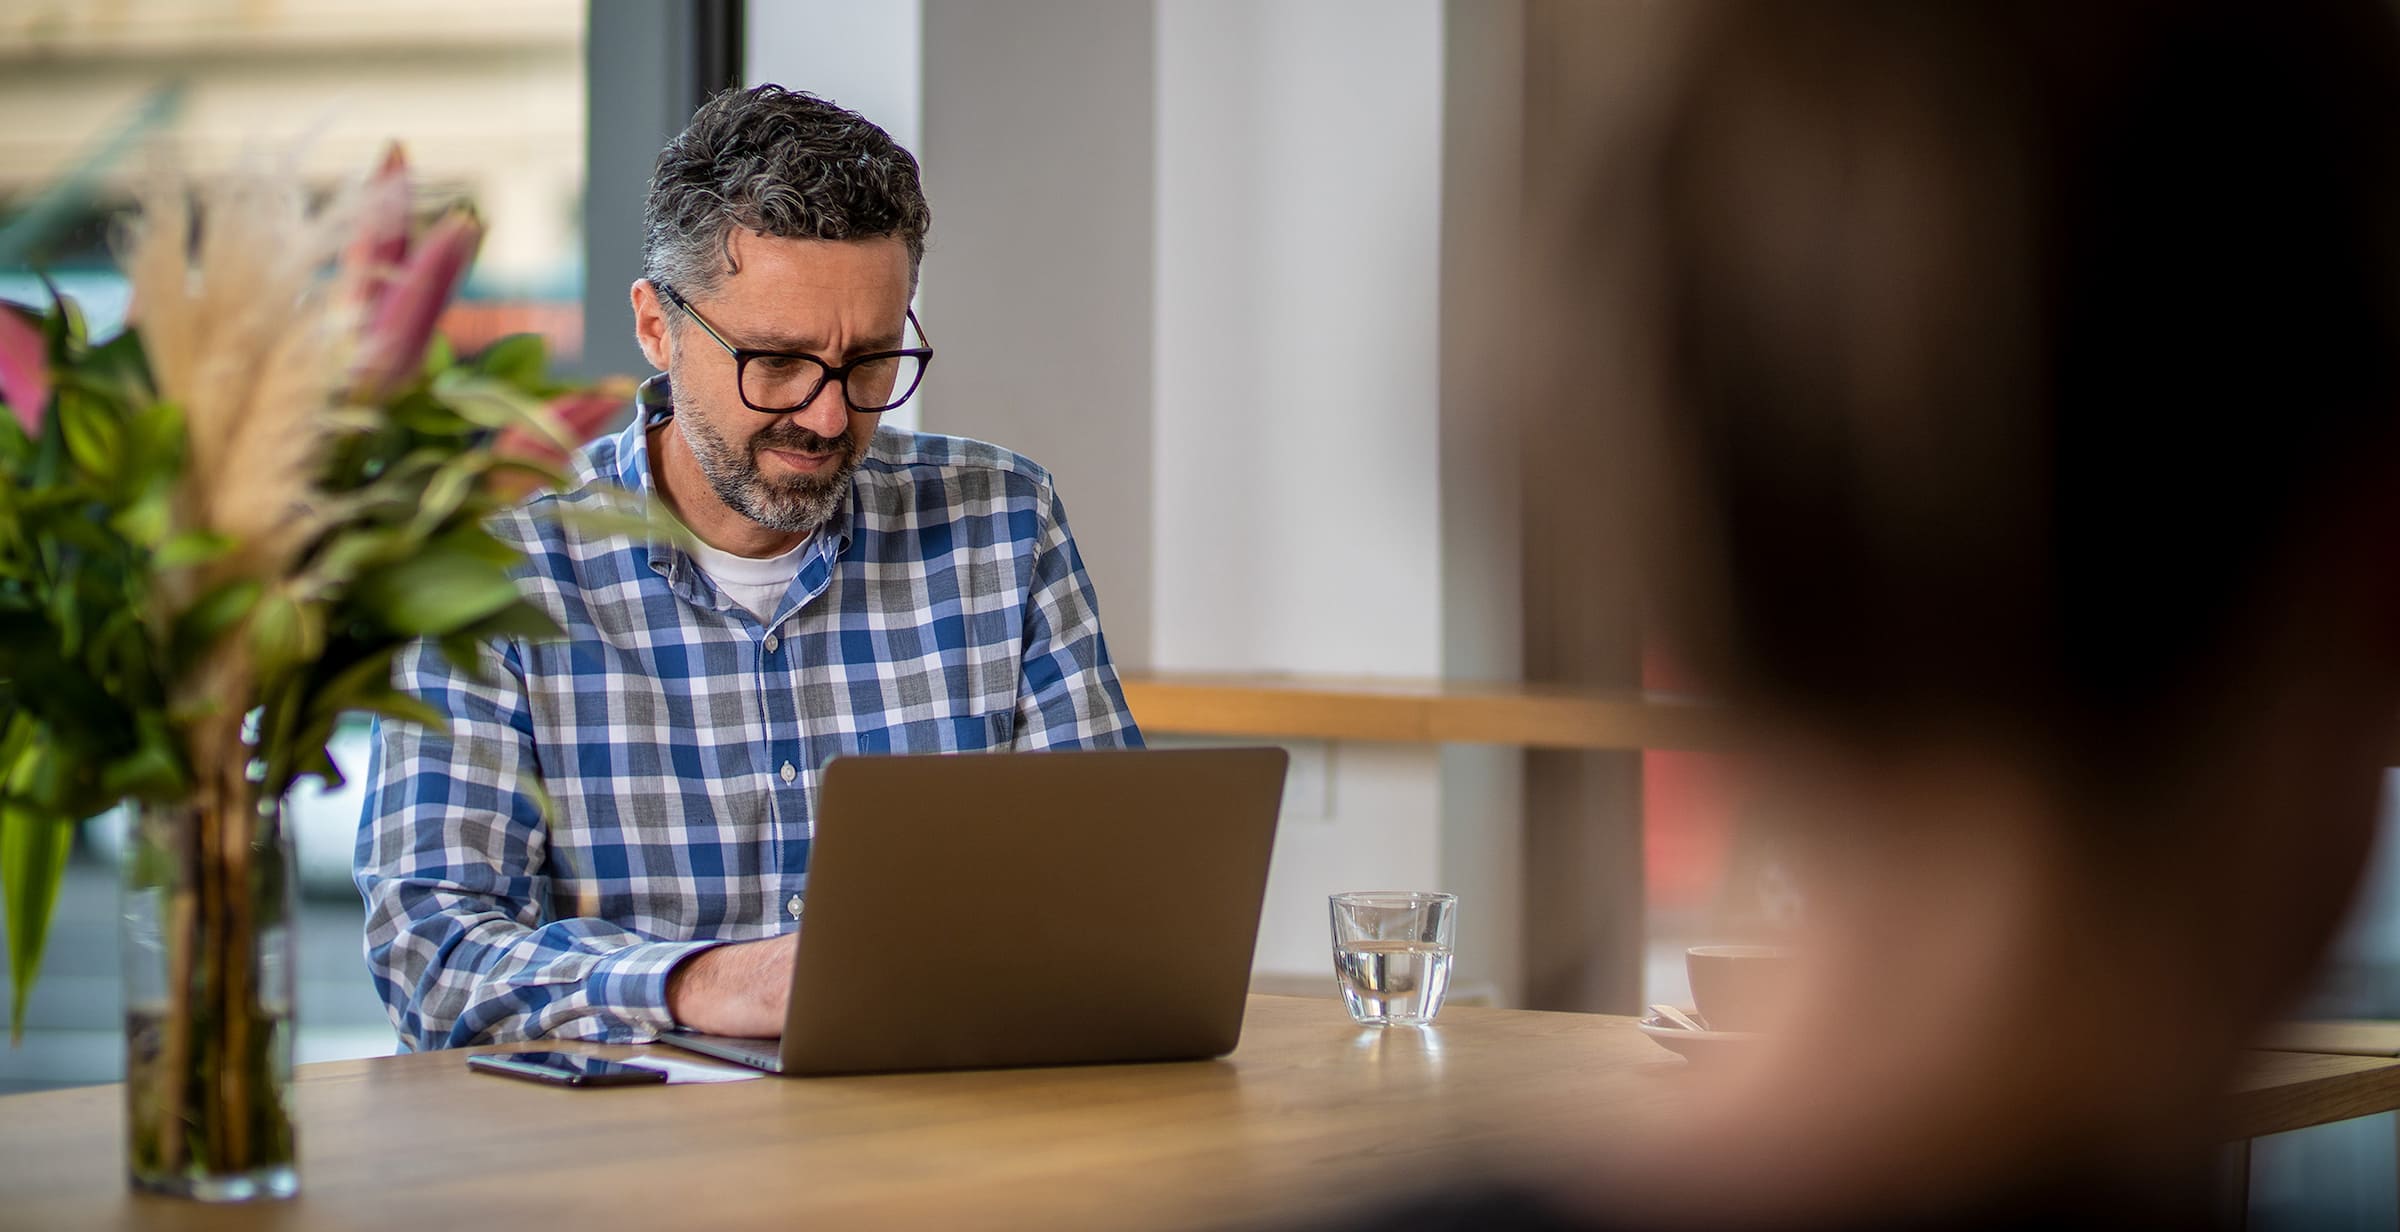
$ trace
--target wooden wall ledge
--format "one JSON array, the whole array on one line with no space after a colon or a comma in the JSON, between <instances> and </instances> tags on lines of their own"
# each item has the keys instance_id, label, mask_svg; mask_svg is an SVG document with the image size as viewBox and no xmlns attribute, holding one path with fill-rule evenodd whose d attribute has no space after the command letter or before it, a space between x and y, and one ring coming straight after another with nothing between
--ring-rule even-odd
<instances>
[{"instance_id":1,"label":"wooden wall ledge","mask_svg":"<svg viewBox=\"0 0 2400 1232\"><path fill-rule=\"evenodd\" d=\"M1633 691L1611 692L1542 685L1377 678L1138 673L1120 677L1129 708L1144 731L1155 734L1400 743L1473 743L1585 750L1725 751L1735 744L1735 718L1725 707L1685 695ZM2400 739L2396 739L2386 764L2400 769Z\"/></svg>"},{"instance_id":2,"label":"wooden wall ledge","mask_svg":"<svg viewBox=\"0 0 2400 1232\"><path fill-rule=\"evenodd\" d=\"M1732 722L1724 708L1682 696L1636 692L1607 692L1521 684L1251 675L1130 674L1121 679L1128 705L1144 732L1153 734L1407 743L1499 744L1533 748L1631 750L1715 750L1730 745Z\"/></svg>"}]
</instances>

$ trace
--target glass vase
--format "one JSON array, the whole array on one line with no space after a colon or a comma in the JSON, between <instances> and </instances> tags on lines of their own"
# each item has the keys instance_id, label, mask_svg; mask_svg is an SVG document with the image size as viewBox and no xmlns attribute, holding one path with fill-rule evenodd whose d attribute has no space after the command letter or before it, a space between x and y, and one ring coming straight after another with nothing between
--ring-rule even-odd
<instances>
[{"instance_id":1,"label":"glass vase","mask_svg":"<svg viewBox=\"0 0 2400 1232\"><path fill-rule=\"evenodd\" d=\"M286 1197L297 1191L295 1136L288 1103L293 1047L295 878L291 854L275 808L262 808L247 784L235 784L222 800L139 807L125 858L122 950L126 997L126 1146L130 1183L137 1189L205 1201L233 1202Z\"/></svg>"}]
</instances>

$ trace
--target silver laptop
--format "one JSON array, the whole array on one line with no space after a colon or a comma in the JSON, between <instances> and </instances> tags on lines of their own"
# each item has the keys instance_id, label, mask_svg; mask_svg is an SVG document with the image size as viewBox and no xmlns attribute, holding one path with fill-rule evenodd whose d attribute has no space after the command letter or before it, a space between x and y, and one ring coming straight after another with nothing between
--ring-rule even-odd
<instances>
[{"instance_id":1,"label":"silver laptop","mask_svg":"<svg viewBox=\"0 0 2400 1232\"><path fill-rule=\"evenodd\" d=\"M1288 756L1277 747L852 757L830 761L822 782L787 1020L781 1039L741 1039L676 1030L661 1041L782 1074L805 1075L1212 1058L1234 1050L1240 1031Z\"/></svg>"}]
</instances>

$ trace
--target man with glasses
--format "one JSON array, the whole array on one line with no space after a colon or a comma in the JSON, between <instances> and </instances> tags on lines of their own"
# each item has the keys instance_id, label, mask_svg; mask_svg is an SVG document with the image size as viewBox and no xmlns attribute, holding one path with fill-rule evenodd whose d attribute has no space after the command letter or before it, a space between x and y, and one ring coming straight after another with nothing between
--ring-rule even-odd
<instances>
[{"instance_id":1,"label":"man with glasses","mask_svg":"<svg viewBox=\"0 0 2400 1232\"><path fill-rule=\"evenodd\" d=\"M778 1034L805 889L818 772L835 755L1139 745L1101 638L1094 600L1048 473L1003 448L878 425L914 393L934 354L911 308L929 215L913 157L860 115L768 85L718 95L662 153L647 196L644 277L631 288L639 344L659 374L643 385L634 423L578 455L574 484L506 517L504 531L527 554L521 584L566 629L565 639L494 641L469 665L420 645L400 660L397 683L445 715L449 728L382 723L358 851L369 966L404 1043L415 1050L523 1038L644 1039L677 1024L720 1035ZM602 502L615 491L652 496L693 532L690 547L584 532L541 508Z\"/></svg>"}]
</instances>

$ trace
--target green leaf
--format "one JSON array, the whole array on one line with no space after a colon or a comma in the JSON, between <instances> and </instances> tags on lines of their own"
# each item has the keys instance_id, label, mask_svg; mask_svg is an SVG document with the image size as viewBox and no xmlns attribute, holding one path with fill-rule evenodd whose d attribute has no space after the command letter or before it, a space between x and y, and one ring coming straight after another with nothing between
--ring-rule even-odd
<instances>
[{"instance_id":1,"label":"green leaf","mask_svg":"<svg viewBox=\"0 0 2400 1232\"><path fill-rule=\"evenodd\" d=\"M541 335L530 333L520 333L504 337L488 346L475 362L474 367L485 375L504 382L521 390L529 390L541 384L547 364L546 345Z\"/></svg>"},{"instance_id":2,"label":"green leaf","mask_svg":"<svg viewBox=\"0 0 2400 1232\"><path fill-rule=\"evenodd\" d=\"M450 664L477 684L489 686L498 683L486 665L481 654L482 640L471 633L457 632L439 638L439 651Z\"/></svg>"},{"instance_id":3,"label":"green leaf","mask_svg":"<svg viewBox=\"0 0 2400 1232\"><path fill-rule=\"evenodd\" d=\"M119 546L103 526L91 520L79 510L46 523L42 528L42 532L59 543L72 546L97 556L105 557L113 554ZM75 501L80 505L88 502Z\"/></svg>"},{"instance_id":4,"label":"green leaf","mask_svg":"<svg viewBox=\"0 0 2400 1232\"><path fill-rule=\"evenodd\" d=\"M188 786L182 767L171 750L147 743L133 753L110 764L103 772L101 780L102 789L111 796L156 800L173 798Z\"/></svg>"},{"instance_id":5,"label":"green leaf","mask_svg":"<svg viewBox=\"0 0 2400 1232\"><path fill-rule=\"evenodd\" d=\"M380 693L362 695L353 699L348 709L371 713L387 718L420 725L437 732L448 732L450 717L438 708L413 695L387 689Z\"/></svg>"},{"instance_id":6,"label":"green leaf","mask_svg":"<svg viewBox=\"0 0 2400 1232\"><path fill-rule=\"evenodd\" d=\"M35 454L26 473L32 486L36 489L67 482L68 461L58 416L53 412L43 418L36 436Z\"/></svg>"},{"instance_id":7,"label":"green leaf","mask_svg":"<svg viewBox=\"0 0 2400 1232\"><path fill-rule=\"evenodd\" d=\"M152 562L154 568L165 570L202 564L220 557L233 548L236 542L232 537L216 532L192 530L179 533L165 540L155 551Z\"/></svg>"},{"instance_id":8,"label":"green leaf","mask_svg":"<svg viewBox=\"0 0 2400 1232\"><path fill-rule=\"evenodd\" d=\"M346 585L361 572L400 557L414 542L397 531L373 529L352 529L337 532L324 545L308 568L310 574L336 586Z\"/></svg>"},{"instance_id":9,"label":"green leaf","mask_svg":"<svg viewBox=\"0 0 2400 1232\"><path fill-rule=\"evenodd\" d=\"M503 383L459 367L437 375L432 388L433 394L457 415L478 427L494 430L522 424L554 439L558 439L558 429L550 421L541 402Z\"/></svg>"},{"instance_id":10,"label":"green leaf","mask_svg":"<svg viewBox=\"0 0 2400 1232\"><path fill-rule=\"evenodd\" d=\"M171 510L166 492L163 487L145 496L112 517L108 524L131 542L141 546L156 543L166 534L170 521Z\"/></svg>"},{"instance_id":11,"label":"green leaf","mask_svg":"<svg viewBox=\"0 0 2400 1232\"><path fill-rule=\"evenodd\" d=\"M437 332L430 337L423 371L429 377L451 369L457 363L454 349L446 336Z\"/></svg>"},{"instance_id":12,"label":"green leaf","mask_svg":"<svg viewBox=\"0 0 2400 1232\"><path fill-rule=\"evenodd\" d=\"M564 631L546 611L527 600L521 599L509 607L478 622L465 631L480 640L492 640L515 637L535 641L553 640L564 636Z\"/></svg>"},{"instance_id":13,"label":"green leaf","mask_svg":"<svg viewBox=\"0 0 2400 1232\"><path fill-rule=\"evenodd\" d=\"M504 569L517 565L524 559L522 553L495 538L479 522L456 527L430 540L436 550L456 553Z\"/></svg>"},{"instance_id":14,"label":"green leaf","mask_svg":"<svg viewBox=\"0 0 2400 1232\"><path fill-rule=\"evenodd\" d=\"M126 417L126 472L131 486L137 491L162 489L180 477L185 449L185 423L180 407L170 403L137 403L134 411Z\"/></svg>"},{"instance_id":15,"label":"green leaf","mask_svg":"<svg viewBox=\"0 0 2400 1232\"><path fill-rule=\"evenodd\" d=\"M424 490L413 523L419 533L429 532L456 513L474 492L481 478L482 455L464 454L436 471Z\"/></svg>"},{"instance_id":16,"label":"green leaf","mask_svg":"<svg viewBox=\"0 0 2400 1232\"><path fill-rule=\"evenodd\" d=\"M448 715L418 698L394 688L391 682L393 652L379 651L346 668L316 692L311 702L311 717L329 728L344 713L376 714L421 724L446 733L449 729Z\"/></svg>"},{"instance_id":17,"label":"green leaf","mask_svg":"<svg viewBox=\"0 0 2400 1232\"><path fill-rule=\"evenodd\" d=\"M538 507L538 515L556 520L560 525L588 539L627 537L637 540L653 538L676 544L688 551L698 540L661 501L638 505L628 500L610 500L602 502L554 502Z\"/></svg>"},{"instance_id":18,"label":"green leaf","mask_svg":"<svg viewBox=\"0 0 2400 1232\"><path fill-rule=\"evenodd\" d=\"M248 631L257 672L264 678L291 666L314 661L323 651L325 631L322 611L314 605L302 603L280 587L264 594L252 611Z\"/></svg>"},{"instance_id":19,"label":"green leaf","mask_svg":"<svg viewBox=\"0 0 2400 1232\"><path fill-rule=\"evenodd\" d=\"M457 438L470 436L480 429L476 423L462 416L448 404L428 398L404 398L393 405L389 413L392 422L405 430L425 436Z\"/></svg>"},{"instance_id":20,"label":"green leaf","mask_svg":"<svg viewBox=\"0 0 2400 1232\"><path fill-rule=\"evenodd\" d=\"M91 652L86 664L100 675L125 682L146 681L152 676L153 654L148 630L143 622L143 613L129 605L108 613L91 639Z\"/></svg>"},{"instance_id":21,"label":"green leaf","mask_svg":"<svg viewBox=\"0 0 2400 1232\"><path fill-rule=\"evenodd\" d=\"M60 389L56 399L58 417L70 456L88 473L103 478L112 477L118 473L123 447L122 425L106 411L98 400L78 391Z\"/></svg>"},{"instance_id":22,"label":"green leaf","mask_svg":"<svg viewBox=\"0 0 2400 1232\"><path fill-rule=\"evenodd\" d=\"M48 927L72 841L70 825L17 808L0 808L0 897L4 897L12 991L9 1025L12 1046L21 1041L25 1009L40 966Z\"/></svg>"},{"instance_id":23,"label":"green leaf","mask_svg":"<svg viewBox=\"0 0 2400 1232\"><path fill-rule=\"evenodd\" d=\"M496 477L514 473L530 477L545 488L562 489L570 486L572 478L570 473L557 467L525 458L493 456L487 459L484 470L488 476Z\"/></svg>"},{"instance_id":24,"label":"green leaf","mask_svg":"<svg viewBox=\"0 0 2400 1232\"><path fill-rule=\"evenodd\" d=\"M347 780L325 747L322 739L311 737L300 747L304 749L295 767L294 780L312 776L319 778L326 791L340 790Z\"/></svg>"},{"instance_id":25,"label":"green leaf","mask_svg":"<svg viewBox=\"0 0 2400 1232\"><path fill-rule=\"evenodd\" d=\"M519 595L515 581L500 567L453 549L430 547L427 552L361 577L353 587L353 602L390 630L409 636L441 635L462 629L510 605Z\"/></svg>"},{"instance_id":26,"label":"green leaf","mask_svg":"<svg viewBox=\"0 0 2400 1232\"><path fill-rule=\"evenodd\" d=\"M4 462L13 467L22 465L32 458L34 442L25 432L12 409L9 414L0 414L0 462ZM4 399L0 399L0 409L9 407Z\"/></svg>"},{"instance_id":27,"label":"green leaf","mask_svg":"<svg viewBox=\"0 0 2400 1232\"><path fill-rule=\"evenodd\" d=\"M220 585L205 594L177 619L172 638L179 659L187 658L204 650L247 615L263 593L263 586L256 579L236 578Z\"/></svg>"},{"instance_id":28,"label":"green leaf","mask_svg":"<svg viewBox=\"0 0 2400 1232\"><path fill-rule=\"evenodd\" d=\"M308 716L312 722L323 724L329 732L345 712L363 710L357 699L390 691L394 651L378 650L340 670L329 680L322 681L310 694Z\"/></svg>"},{"instance_id":29,"label":"green leaf","mask_svg":"<svg viewBox=\"0 0 2400 1232\"><path fill-rule=\"evenodd\" d=\"M145 407L144 414L165 410L180 434L181 412L174 405L154 402L154 382L138 331L127 327L106 342L91 349L86 356L78 374L81 378L109 391L128 404Z\"/></svg>"},{"instance_id":30,"label":"green leaf","mask_svg":"<svg viewBox=\"0 0 2400 1232\"><path fill-rule=\"evenodd\" d=\"M50 296L52 307L44 322L54 358L69 360L79 357L88 339L88 327L85 315L77 301L63 294L45 273L41 279Z\"/></svg>"},{"instance_id":31,"label":"green leaf","mask_svg":"<svg viewBox=\"0 0 2400 1232\"><path fill-rule=\"evenodd\" d=\"M48 614L51 625L58 633L60 653L71 661L81 653L84 627L80 589L72 586L61 586L52 591Z\"/></svg>"},{"instance_id":32,"label":"green leaf","mask_svg":"<svg viewBox=\"0 0 2400 1232\"><path fill-rule=\"evenodd\" d=\"M0 721L0 798L6 798L12 791L11 782L19 762L33 745L39 733L35 719L20 710L2 711L7 717Z\"/></svg>"},{"instance_id":33,"label":"green leaf","mask_svg":"<svg viewBox=\"0 0 2400 1232\"><path fill-rule=\"evenodd\" d=\"M0 798L20 800L43 800L54 791L52 785L58 777L58 767L41 725L31 716L20 712L11 716L5 748L9 756L0 766Z\"/></svg>"}]
</instances>

